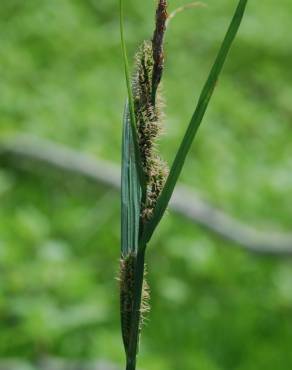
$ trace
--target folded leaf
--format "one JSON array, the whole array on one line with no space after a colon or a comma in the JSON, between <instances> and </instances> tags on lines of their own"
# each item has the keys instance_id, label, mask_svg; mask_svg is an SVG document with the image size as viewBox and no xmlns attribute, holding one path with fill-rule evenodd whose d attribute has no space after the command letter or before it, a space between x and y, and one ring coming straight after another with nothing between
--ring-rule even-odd
<instances>
[{"instance_id":1,"label":"folded leaf","mask_svg":"<svg viewBox=\"0 0 292 370\"><path fill-rule=\"evenodd\" d=\"M130 252L136 252L138 247L139 225L141 192L139 183L139 179L137 171L137 167L135 161L135 152L130 121L130 117L128 104L126 104L123 120L122 156L121 196L121 252L123 256L127 256Z\"/></svg>"}]
</instances>

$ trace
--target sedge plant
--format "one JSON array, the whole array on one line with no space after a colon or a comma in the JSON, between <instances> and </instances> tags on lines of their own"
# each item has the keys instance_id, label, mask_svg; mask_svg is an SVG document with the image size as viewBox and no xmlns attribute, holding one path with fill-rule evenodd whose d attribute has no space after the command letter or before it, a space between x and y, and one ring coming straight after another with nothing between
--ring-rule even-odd
<instances>
[{"instance_id":1,"label":"sedge plant","mask_svg":"<svg viewBox=\"0 0 292 370\"><path fill-rule=\"evenodd\" d=\"M248 0L239 0L234 14L226 34L199 98L197 105L177 152L173 163L169 171L166 164L160 157L156 144L162 128L163 116L160 84L164 68L164 50L163 46L167 23L169 19L166 0L158 0L156 15L156 24L152 39L142 43L135 57L134 70L130 75L124 32L123 0L120 0L120 23L121 39L126 83L128 95L123 118L121 197L121 236L120 285L120 306L122 335L126 356L126 370L135 370L141 330L145 316L149 310L149 289L146 280L145 252L153 234L166 210L185 161L208 106L229 51L234 40L242 20Z\"/></svg>"}]
</instances>

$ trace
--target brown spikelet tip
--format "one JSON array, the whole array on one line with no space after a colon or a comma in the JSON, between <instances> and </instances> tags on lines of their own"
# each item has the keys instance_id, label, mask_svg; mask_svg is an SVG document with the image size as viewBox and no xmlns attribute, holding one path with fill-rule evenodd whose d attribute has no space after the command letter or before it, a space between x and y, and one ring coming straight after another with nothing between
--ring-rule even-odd
<instances>
[{"instance_id":1,"label":"brown spikelet tip","mask_svg":"<svg viewBox=\"0 0 292 370\"><path fill-rule=\"evenodd\" d=\"M167 8L168 5L166 0L159 0L156 12L156 25L152 41L153 53L153 57L154 63L152 79L152 94L153 102L155 102L156 91L161 80L164 66L164 52L163 48L164 38L166 27L166 22L168 17Z\"/></svg>"}]
</instances>

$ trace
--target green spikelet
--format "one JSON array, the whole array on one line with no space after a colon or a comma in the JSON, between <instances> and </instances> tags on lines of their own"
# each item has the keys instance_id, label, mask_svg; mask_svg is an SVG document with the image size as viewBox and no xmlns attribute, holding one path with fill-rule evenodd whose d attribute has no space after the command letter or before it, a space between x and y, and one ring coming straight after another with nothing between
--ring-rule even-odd
<instances>
[{"instance_id":1,"label":"green spikelet","mask_svg":"<svg viewBox=\"0 0 292 370\"><path fill-rule=\"evenodd\" d=\"M129 342L134 302L134 285L136 254L131 253L125 257L122 257L120 263L120 275L119 279L120 283L120 296L121 318L122 334L124 345L127 352L129 346ZM140 312L139 331L141 332L143 324L145 320L145 315L150 311L149 302L150 297L149 288L145 277L146 275L146 267L144 270L144 278L143 283L141 305Z\"/></svg>"},{"instance_id":2,"label":"green spikelet","mask_svg":"<svg viewBox=\"0 0 292 370\"><path fill-rule=\"evenodd\" d=\"M132 84L133 90L135 109L137 124L139 145L142 163L147 183L147 192L142 209L141 214L142 221L145 222L150 219L158 197L164 185L167 174L167 167L157 153L156 146L158 138L161 133L163 117L162 108L162 100L158 89L154 105L153 100L153 81L152 83L154 64L152 43L146 40L140 48L136 56L136 69Z\"/></svg>"}]
</instances>

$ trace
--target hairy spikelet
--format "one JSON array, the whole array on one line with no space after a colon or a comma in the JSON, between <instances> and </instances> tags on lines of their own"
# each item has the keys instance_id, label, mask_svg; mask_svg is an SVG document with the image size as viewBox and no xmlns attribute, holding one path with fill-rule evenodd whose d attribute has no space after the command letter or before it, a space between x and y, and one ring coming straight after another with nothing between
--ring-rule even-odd
<instances>
[{"instance_id":1,"label":"hairy spikelet","mask_svg":"<svg viewBox=\"0 0 292 370\"><path fill-rule=\"evenodd\" d=\"M120 295L121 317L122 333L124 345L126 350L128 349L129 345L130 332L131 328L131 323L133 311L134 303L134 289L135 269L136 255L133 253L131 253L125 257L122 257L120 263L120 275L119 279L120 283ZM142 292L141 304L140 313L139 330L141 333L142 326L146 318L146 314L150 311L149 302L150 296L149 287L146 280L146 268L144 268L144 276Z\"/></svg>"},{"instance_id":2,"label":"hairy spikelet","mask_svg":"<svg viewBox=\"0 0 292 370\"><path fill-rule=\"evenodd\" d=\"M150 219L158 197L164 185L167 174L167 167L158 154L156 148L157 141L161 132L163 118L161 98L158 90L154 104L153 101L153 72L155 64L153 57L153 46L151 42L145 41L140 48L136 56L136 69L132 84L133 88L134 101L138 132L139 145L143 170L145 174L147 185L147 192L141 212L142 221L146 221Z\"/></svg>"},{"instance_id":3,"label":"hairy spikelet","mask_svg":"<svg viewBox=\"0 0 292 370\"><path fill-rule=\"evenodd\" d=\"M156 26L154 32L152 41L153 55L154 64L152 78L152 99L154 103L155 101L157 89L161 80L164 66L164 52L163 47L166 28L166 22L168 17L167 8L168 5L166 0L159 0L156 12Z\"/></svg>"}]
</instances>

